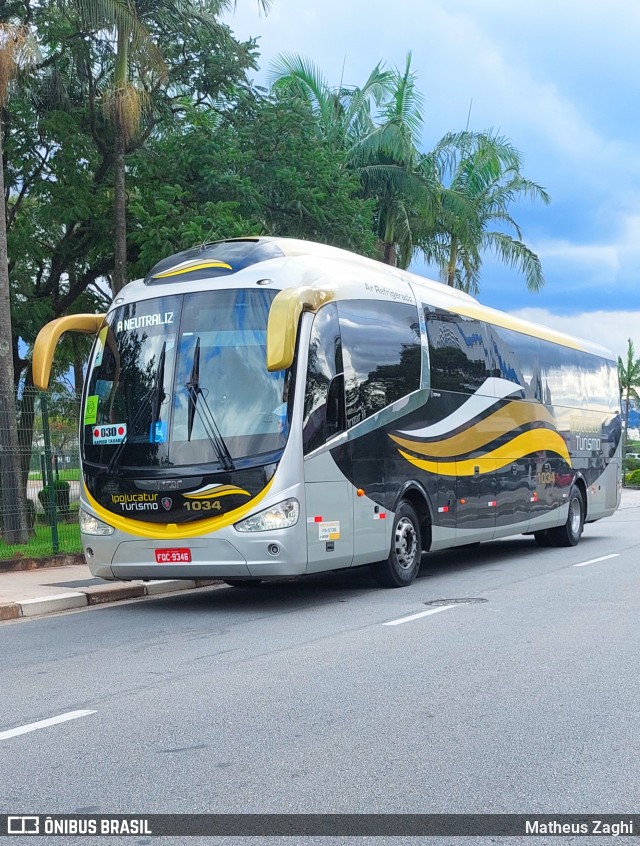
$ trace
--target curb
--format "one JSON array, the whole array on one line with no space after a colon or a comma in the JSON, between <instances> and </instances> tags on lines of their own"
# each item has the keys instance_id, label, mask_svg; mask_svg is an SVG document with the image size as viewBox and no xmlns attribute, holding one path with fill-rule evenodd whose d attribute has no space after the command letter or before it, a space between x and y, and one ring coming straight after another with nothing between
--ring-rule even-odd
<instances>
[{"instance_id":1,"label":"curb","mask_svg":"<svg viewBox=\"0 0 640 846\"><path fill-rule=\"evenodd\" d=\"M60 553L62 554L52 555L42 558L37 558L19 557L11 559L4 559L0 560L0 573L9 572L28 571L37 569L56 568L72 565L85 564L86 561L83 553Z\"/></svg>"},{"instance_id":2,"label":"curb","mask_svg":"<svg viewBox=\"0 0 640 846\"><path fill-rule=\"evenodd\" d=\"M93 606L146 596L155 596L223 584L221 579L204 579L186 580L151 581L144 583L127 583L121 582L91 587L82 590L38 598L0 604L0 621L40 616L88 606Z\"/></svg>"}]
</instances>

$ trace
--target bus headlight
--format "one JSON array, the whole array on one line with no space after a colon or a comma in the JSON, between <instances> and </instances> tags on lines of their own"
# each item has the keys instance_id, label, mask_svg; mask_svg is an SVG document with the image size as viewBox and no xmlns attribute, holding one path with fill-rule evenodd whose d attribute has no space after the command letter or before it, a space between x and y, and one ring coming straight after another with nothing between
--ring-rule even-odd
<instances>
[{"instance_id":1,"label":"bus headlight","mask_svg":"<svg viewBox=\"0 0 640 846\"><path fill-rule=\"evenodd\" d=\"M90 535L110 535L114 533L114 528L111 526L80 508L79 515L81 532Z\"/></svg>"},{"instance_id":2,"label":"bus headlight","mask_svg":"<svg viewBox=\"0 0 640 846\"><path fill-rule=\"evenodd\" d=\"M298 500L294 498L290 498L253 515L235 524L234 528L238 531L243 532L266 531L290 527L297 523L299 516L299 504Z\"/></svg>"}]
</instances>

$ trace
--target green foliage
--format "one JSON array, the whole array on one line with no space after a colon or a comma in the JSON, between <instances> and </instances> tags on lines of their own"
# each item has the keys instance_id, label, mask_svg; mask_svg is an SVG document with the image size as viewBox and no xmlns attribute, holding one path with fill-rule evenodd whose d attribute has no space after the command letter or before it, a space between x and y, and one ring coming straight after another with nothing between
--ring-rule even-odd
<instances>
[{"instance_id":1,"label":"green foliage","mask_svg":"<svg viewBox=\"0 0 640 846\"><path fill-rule=\"evenodd\" d=\"M15 358L18 362L18 336L31 345L44 322L71 311L103 311L110 299L109 277L113 267L113 129L101 110L102 95L114 71L114 44L111 31L86 29L70 3L16 4L16 13L28 16L31 29L37 34L41 56L37 69L14 92L5 111L8 243ZM241 91L249 89L246 72L256 67L255 41L239 43L225 24L203 25L195 15L186 26L174 26L163 40L164 74L138 74L138 80L149 106L139 133L129 144L128 155L174 130L179 135L185 120L185 106L232 111ZM160 3L141 6L145 27L156 40L168 19L160 20ZM65 339L55 360L60 374L87 352ZM131 260L137 259L136 244L129 244ZM178 15L180 4L164 3ZM208 3L215 14L219 4ZM161 176L159 190L167 176Z\"/></svg>"},{"instance_id":2,"label":"green foliage","mask_svg":"<svg viewBox=\"0 0 640 846\"><path fill-rule=\"evenodd\" d=\"M70 486L67 481L57 480L50 484L45 485L38 493L38 498L46 514L48 514L51 506L56 507L58 515L65 517L69 516L70 512Z\"/></svg>"},{"instance_id":3,"label":"green foliage","mask_svg":"<svg viewBox=\"0 0 640 846\"><path fill-rule=\"evenodd\" d=\"M630 472L626 475L625 480L626 484L640 487L640 466Z\"/></svg>"},{"instance_id":4,"label":"green foliage","mask_svg":"<svg viewBox=\"0 0 640 846\"><path fill-rule=\"evenodd\" d=\"M406 268L419 250L428 261L439 266L444 282L470 291L477 291L483 254L490 250L502 262L524 274L528 289L538 291L544 281L539 258L523 242L521 232L511 214L511 206L521 197L549 202L545 189L522 176L522 154L507 140L492 132L476 133L467 132L449 133L431 151L423 155L418 146L422 134L424 103L408 53L404 68L384 72L378 64L362 88L330 87L317 66L296 54L285 54L275 59L271 66L273 90L306 103L316 121L318 134L335 148L347 150L349 167L361 178L362 196L371 198L375 205L374 227L383 261Z\"/></svg>"},{"instance_id":5,"label":"green foliage","mask_svg":"<svg viewBox=\"0 0 640 846\"><path fill-rule=\"evenodd\" d=\"M302 103L246 96L231 119L222 121L213 111L189 110L179 134L175 131L154 141L147 150L136 155L132 161L130 213L130 238L139 255L132 267L133 275L144 275L161 256L207 241L250 234L284 235L315 240L371 254L376 243L372 231L373 204L359 197L359 180L346 169L344 152L331 150L317 135L313 118Z\"/></svg>"}]
</instances>

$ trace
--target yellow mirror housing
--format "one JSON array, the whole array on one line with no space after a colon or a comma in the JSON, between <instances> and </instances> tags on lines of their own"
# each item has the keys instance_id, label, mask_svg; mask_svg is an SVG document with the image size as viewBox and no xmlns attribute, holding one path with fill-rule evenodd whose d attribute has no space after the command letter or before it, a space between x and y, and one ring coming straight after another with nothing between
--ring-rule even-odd
<instances>
[{"instance_id":1,"label":"yellow mirror housing","mask_svg":"<svg viewBox=\"0 0 640 846\"><path fill-rule=\"evenodd\" d=\"M316 311L324 304L332 300L334 296L333 291L316 289L309 287L282 289L273 300L269 313L267 329L267 349L266 353L267 369L271 372L287 369L291 366L294 357L299 320L303 311Z\"/></svg>"},{"instance_id":2,"label":"yellow mirror housing","mask_svg":"<svg viewBox=\"0 0 640 846\"><path fill-rule=\"evenodd\" d=\"M32 364L33 380L35 385L41 390L48 390L51 367L56 346L61 336L68 331L72 331L96 335L104 323L106 315L102 314L73 314L53 320L44 326L38 334L34 347Z\"/></svg>"}]
</instances>

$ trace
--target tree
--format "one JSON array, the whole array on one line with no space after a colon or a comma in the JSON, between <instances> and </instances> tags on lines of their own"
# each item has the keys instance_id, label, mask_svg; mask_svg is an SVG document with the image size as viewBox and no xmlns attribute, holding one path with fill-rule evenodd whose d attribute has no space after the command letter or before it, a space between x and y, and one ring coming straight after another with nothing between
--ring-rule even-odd
<instances>
[{"instance_id":1,"label":"tree","mask_svg":"<svg viewBox=\"0 0 640 846\"><path fill-rule=\"evenodd\" d=\"M537 291L545 284L539 257L523 243L521 230L509 211L511 206L522 196L549 204L548 194L540 185L525 178L521 173L522 155L507 139L491 132L475 133L465 132L447 134L426 157L422 166L425 171L430 170L437 190L438 206L434 230L420 244L426 258L439 266L442 278L448 285L473 293L478 292L483 253L489 249L504 263L523 272L529 291ZM502 229L503 224L515 230L515 238Z\"/></svg>"},{"instance_id":2,"label":"tree","mask_svg":"<svg viewBox=\"0 0 640 846\"><path fill-rule=\"evenodd\" d=\"M416 88L416 75L411 69L411 53L408 53L404 70L385 71L379 63L361 88L342 85L331 89L314 63L294 54L285 54L277 58L271 65L272 90L302 99L309 105L316 119L320 136L335 149L344 149L347 154L347 165L361 180L363 197L373 201L376 207L374 228L379 242L379 252L384 262L394 265L408 266L414 247L414 228L432 205L432 192L418 166L421 157L416 145L422 129L423 98Z\"/></svg>"},{"instance_id":3,"label":"tree","mask_svg":"<svg viewBox=\"0 0 640 846\"><path fill-rule=\"evenodd\" d=\"M54 4L32 4L28 18L39 35L40 57L26 84L15 90L4 112L9 271L13 324L13 347L16 388L20 377L30 385L29 359L18 345L18 336L29 346L44 323L70 311L103 311L111 299L107 278L113 268L113 128L101 110L101 94L113 70L112 45L107 32L89 39L78 18ZM233 111L240 91L248 89L247 70L256 68L255 42L236 42L227 26L212 30L194 25L189 29L166 37L162 44L168 77L155 90L145 77L146 93L153 110L144 115L144 130L129 144L129 162L159 138L181 133L186 127L186 112L193 108L205 111L215 102L217 114ZM156 171L157 184L148 186L148 192L161 194L171 172L170 164L164 172ZM127 261L137 262L139 244L129 242ZM68 349L75 360L71 346L63 341L61 355ZM135 184L128 185L128 193L135 201ZM70 362L56 356L65 372ZM186 228L190 221L182 219L178 224Z\"/></svg>"},{"instance_id":4,"label":"tree","mask_svg":"<svg viewBox=\"0 0 640 846\"><path fill-rule=\"evenodd\" d=\"M2 448L0 459L0 481L2 493L2 511L5 542L9 544L26 544L28 540L28 524L24 492L22 484L14 388L13 345L7 246L7 230L4 175L2 163L4 159L3 146L4 131L2 117L8 99L11 84L21 69L31 61L33 47L29 30L22 25L5 22L0 24L0 441Z\"/></svg>"},{"instance_id":5,"label":"tree","mask_svg":"<svg viewBox=\"0 0 640 846\"><path fill-rule=\"evenodd\" d=\"M168 35L193 30L194 25L215 30L225 29L216 19L216 15L236 4L228 0L108 0L71 0L92 30L96 33L108 28L113 34L114 52L114 65L111 84L104 92L103 101L104 112L113 127L114 135L113 155L115 240L112 288L115 295L127 282L127 265L126 176L125 157L141 127L143 112L149 107L148 86L155 87L167 77L163 52L156 43ZM270 6L271 0L258 0L259 7L266 11Z\"/></svg>"},{"instance_id":6,"label":"tree","mask_svg":"<svg viewBox=\"0 0 640 846\"><path fill-rule=\"evenodd\" d=\"M177 130L153 140L148 147L132 156L130 178L130 243L138 252L138 258L131 266L135 274L144 275L159 257L208 241L250 234L284 235L320 241L371 255L376 247L372 230L372 203L361 198L358 178L345 168L345 152L332 150L316 133L316 121L302 102L246 95L226 119L210 110L190 109Z\"/></svg>"},{"instance_id":7,"label":"tree","mask_svg":"<svg viewBox=\"0 0 640 846\"><path fill-rule=\"evenodd\" d=\"M411 53L408 52L403 72L396 68L390 75L386 89L386 96L377 115L379 121L353 143L349 152L349 163L362 179L364 196L376 201L376 233L381 244L382 258L385 263L407 267L414 253L417 227L423 228L425 221L431 220L434 204L433 188L421 166L422 157L417 146L423 127L423 98L416 86L416 74L411 69Z\"/></svg>"},{"instance_id":8,"label":"tree","mask_svg":"<svg viewBox=\"0 0 640 846\"><path fill-rule=\"evenodd\" d=\"M362 87L347 86L342 83L337 87L332 87L327 83L320 70L313 62L297 54L285 53L275 58L270 67L270 83L273 92L279 95L301 100L307 104L315 117L319 137L333 148L348 151L365 135L375 129L371 111L373 106L379 107L389 96L393 79L390 71L384 71L380 62L372 71Z\"/></svg>"},{"instance_id":9,"label":"tree","mask_svg":"<svg viewBox=\"0 0 640 846\"><path fill-rule=\"evenodd\" d=\"M623 478L626 460L625 450L628 438L628 423L631 399L636 401L640 401L640 397L637 389L640 388L640 358L636 358L635 353L634 345L631 339L628 339L628 343L626 361L618 356L618 370L621 398L624 396L625 403L624 422L623 463Z\"/></svg>"}]
</instances>

